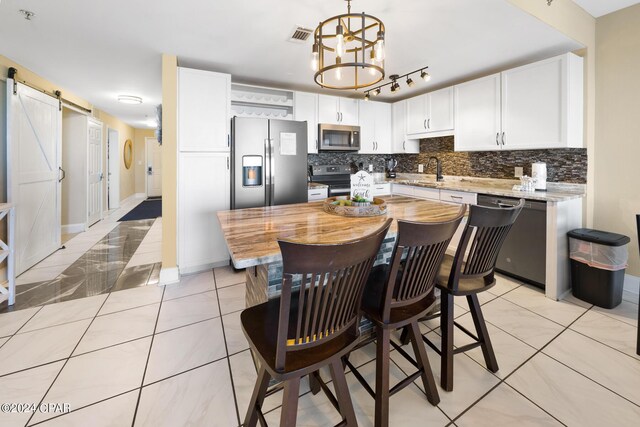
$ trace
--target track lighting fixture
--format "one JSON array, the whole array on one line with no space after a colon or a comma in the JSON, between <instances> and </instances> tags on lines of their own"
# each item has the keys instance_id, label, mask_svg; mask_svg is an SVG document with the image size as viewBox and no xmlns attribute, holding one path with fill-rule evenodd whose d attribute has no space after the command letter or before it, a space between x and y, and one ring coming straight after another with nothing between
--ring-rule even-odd
<instances>
[{"instance_id":1,"label":"track lighting fixture","mask_svg":"<svg viewBox=\"0 0 640 427\"><path fill-rule=\"evenodd\" d=\"M365 93L364 100L369 101L371 96L378 96L381 92L381 88L386 86L390 86L390 92L395 93L402 89L398 81L406 77L406 83L408 87L413 87L415 84L415 82L410 76L417 73L420 73L420 78L426 82L428 82L431 78L430 74L425 70L429 67L425 67L419 69L403 75L399 75L395 74L389 76L390 81L386 83L380 85L372 89L367 90ZM372 57L372 63L374 60Z\"/></svg>"}]
</instances>

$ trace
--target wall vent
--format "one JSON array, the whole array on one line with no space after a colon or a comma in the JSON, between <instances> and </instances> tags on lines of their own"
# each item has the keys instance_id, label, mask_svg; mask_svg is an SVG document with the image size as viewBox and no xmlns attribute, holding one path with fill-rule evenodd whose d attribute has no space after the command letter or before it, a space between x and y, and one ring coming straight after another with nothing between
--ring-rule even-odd
<instances>
[{"instance_id":1,"label":"wall vent","mask_svg":"<svg viewBox=\"0 0 640 427\"><path fill-rule=\"evenodd\" d=\"M299 25L296 25L293 30L289 38L289 41L297 43L302 43L308 40L308 39L313 32L313 30Z\"/></svg>"}]
</instances>

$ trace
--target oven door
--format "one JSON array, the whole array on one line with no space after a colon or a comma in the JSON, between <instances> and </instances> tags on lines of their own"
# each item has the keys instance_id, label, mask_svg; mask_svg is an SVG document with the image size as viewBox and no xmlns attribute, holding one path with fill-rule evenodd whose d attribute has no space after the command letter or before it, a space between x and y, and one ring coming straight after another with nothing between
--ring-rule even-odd
<instances>
[{"instance_id":1,"label":"oven door","mask_svg":"<svg viewBox=\"0 0 640 427\"><path fill-rule=\"evenodd\" d=\"M360 128L356 126L332 125L326 124L319 124L319 151L358 151L360 148Z\"/></svg>"},{"instance_id":2,"label":"oven door","mask_svg":"<svg viewBox=\"0 0 640 427\"><path fill-rule=\"evenodd\" d=\"M350 190L351 192L350 186L338 185L331 185L329 186L328 195L329 197L344 196L350 197Z\"/></svg>"}]
</instances>

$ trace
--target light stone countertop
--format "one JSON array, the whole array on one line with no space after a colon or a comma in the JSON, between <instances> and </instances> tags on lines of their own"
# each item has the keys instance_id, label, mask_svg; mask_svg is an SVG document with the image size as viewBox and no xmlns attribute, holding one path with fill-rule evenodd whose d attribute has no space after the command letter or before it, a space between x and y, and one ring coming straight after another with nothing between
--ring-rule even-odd
<instances>
[{"instance_id":1,"label":"light stone countertop","mask_svg":"<svg viewBox=\"0 0 640 427\"><path fill-rule=\"evenodd\" d=\"M459 191L516 198L522 198L550 202L560 202L584 197L586 189L584 184L557 183L547 182L547 191L526 192L512 190L513 186L521 184L519 180L497 179L469 177L445 176L443 182L436 182L435 175L417 174L403 174L399 173L395 179L386 178L383 174L375 174L376 183L387 182L398 184L440 189L444 190Z\"/></svg>"},{"instance_id":2,"label":"light stone countertop","mask_svg":"<svg viewBox=\"0 0 640 427\"><path fill-rule=\"evenodd\" d=\"M328 188L328 185L314 182L308 182L308 188L309 190L313 189Z\"/></svg>"}]
</instances>

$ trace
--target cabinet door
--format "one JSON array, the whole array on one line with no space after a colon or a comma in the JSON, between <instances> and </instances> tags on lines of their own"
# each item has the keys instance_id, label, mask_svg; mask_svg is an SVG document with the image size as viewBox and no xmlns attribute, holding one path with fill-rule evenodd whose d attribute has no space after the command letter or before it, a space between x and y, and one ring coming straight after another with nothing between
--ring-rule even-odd
<instances>
[{"instance_id":1,"label":"cabinet door","mask_svg":"<svg viewBox=\"0 0 640 427\"><path fill-rule=\"evenodd\" d=\"M178 264L181 271L193 271L215 264L220 265L229 259L227 247L216 214L218 210L229 210L230 204L229 153L180 153L179 163L178 180L179 185L178 204L179 225L178 230Z\"/></svg>"},{"instance_id":2,"label":"cabinet door","mask_svg":"<svg viewBox=\"0 0 640 427\"><path fill-rule=\"evenodd\" d=\"M318 95L318 119L319 123L326 124L340 124L339 105L339 98L337 97L325 95Z\"/></svg>"},{"instance_id":3,"label":"cabinet door","mask_svg":"<svg viewBox=\"0 0 640 427\"><path fill-rule=\"evenodd\" d=\"M294 119L297 121L307 121L308 153L318 153L318 143L317 139L318 127L317 115L318 101L318 95L316 94L300 92L294 92Z\"/></svg>"},{"instance_id":4,"label":"cabinet door","mask_svg":"<svg viewBox=\"0 0 640 427\"><path fill-rule=\"evenodd\" d=\"M179 151L208 151L229 151L230 101L230 88L231 82L230 75L212 72L183 68L179 68L178 73L178 143Z\"/></svg>"},{"instance_id":5,"label":"cabinet door","mask_svg":"<svg viewBox=\"0 0 640 427\"><path fill-rule=\"evenodd\" d=\"M340 124L344 125L355 126L359 126L359 100L355 99L345 98L340 97L339 100Z\"/></svg>"},{"instance_id":6,"label":"cabinet door","mask_svg":"<svg viewBox=\"0 0 640 427\"><path fill-rule=\"evenodd\" d=\"M553 148L566 146L567 108L566 83L566 57L564 55L502 72L502 130L504 138L503 149L530 149Z\"/></svg>"},{"instance_id":7,"label":"cabinet door","mask_svg":"<svg viewBox=\"0 0 640 427\"><path fill-rule=\"evenodd\" d=\"M361 147L359 151L360 154L372 154L377 153L376 146L376 109L378 102L366 101L360 101L361 104L360 109L360 143Z\"/></svg>"},{"instance_id":8,"label":"cabinet door","mask_svg":"<svg viewBox=\"0 0 640 427\"><path fill-rule=\"evenodd\" d=\"M375 130L376 152L380 154L388 154L392 153L392 135L391 112L391 103L375 102Z\"/></svg>"},{"instance_id":9,"label":"cabinet door","mask_svg":"<svg viewBox=\"0 0 640 427\"><path fill-rule=\"evenodd\" d=\"M407 100L407 121L406 130L408 135L424 133L427 131L427 109L426 95L421 95Z\"/></svg>"},{"instance_id":10,"label":"cabinet door","mask_svg":"<svg viewBox=\"0 0 640 427\"><path fill-rule=\"evenodd\" d=\"M500 98L500 74L496 74L454 86L455 130L455 151L480 151L499 150L501 147L499 143L499 135L501 131L500 120L501 103Z\"/></svg>"},{"instance_id":11,"label":"cabinet door","mask_svg":"<svg viewBox=\"0 0 640 427\"><path fill-rule=\"evenodd\" d=\"M441 132L454 129L454 103L453 86L432 92L427 95L428 105L427 109L428 113L427 128L427 132Z\"/></svg>"},{"instance_id":12,"label":"cabinet door","mask_svg":"<svg viewBox=\"0 0 640 427\"><path fill-rule=\"evenodd\" d=\"M399 101L392 104L392 147L393 153L406 153L406 101Z\"/></svg>"}]
</instances>

